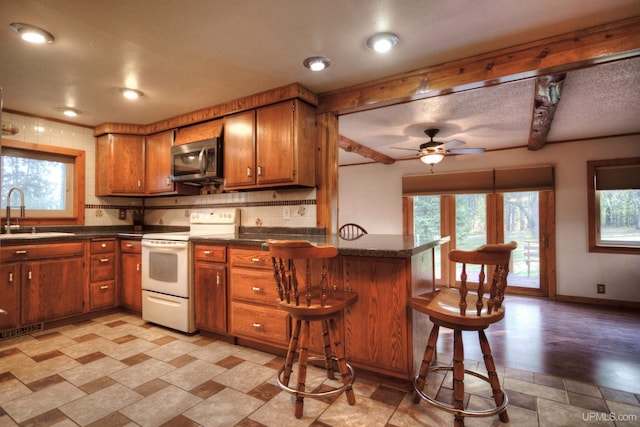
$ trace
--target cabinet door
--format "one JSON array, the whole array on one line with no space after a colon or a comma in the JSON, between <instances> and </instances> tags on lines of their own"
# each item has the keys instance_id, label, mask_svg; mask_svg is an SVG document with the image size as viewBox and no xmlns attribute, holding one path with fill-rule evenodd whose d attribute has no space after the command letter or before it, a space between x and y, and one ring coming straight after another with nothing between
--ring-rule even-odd
<instances>
[{"instance_id":1,"label":"cabinet door","mask_svg":"<svg viewBox=\"0 0 640 427\"><path fill-rule=\"evenodd\" d=\"M141 254L131 253L121 253L121 305L138 312L141 312L142 308L142 291L141 278L142 280L141 265L142 258Z\"/></svg>"},{"instance_id":2,"label":"cabinet door","mask_svg":"<svg viewBox=\"0 0 640 427\"><path fill-rule=\"evenodd\" d=\"M5 314L0 313L0 330L13 329L19 327L20 317L20 267L16 262L11 264L4 264L0 266L0 309L6 312Z\"/></svg>"},{"instance_id":3,"label":"cabinet door","mask_svg":"<svg viewBox=\"0 0 640 427\"><path fill-rule=\"evenodd\" d=\"M146 137L145 144L145 193L150 195L155 194L171 192L174 190L174 183L170 180L171 172L171 150L173 139L173 131L167 131Z\"/></svg>"},{"instance_id":4,"label":"cabinet door","mask_svg":"<svg viewBox=\"0 0 640 427\"><path fill-rule=\"evenodd\" d=\"M69 258L65 259L46 260L23 263L21 274L22 278L22 323L27 324L40 321L57 319L82 313L84 306L84 289L83 258Z\"/></svg>"},{"instance_id":5,"label":"cabinet door","mask_svg":"<svg viewBox=\"0 0 640 427\"><path fill-rule=\"evenodd\" d=\"M143 136L121 135L105 135L98 138L96 154L96 196L121 195L144 195L144 140Z\"/></svg>"},{"instance_id":6,"label":"cabinet door","mask_svg":"<svg viewBox=\"0 0 640 427\"><path fill-rule=\"evenodd\" d=\"M253 110L229 116L225 118L224 133L224 166L225 188L241 187L254 185L256 181L255 140L255 113Z\"/></svg>"},{"instance_id":7,"label":"cabinet door","mask_svg":"<svg viewBox=\"0 0 640 427\"><path fill-rule=\"evenodd\" d=\"M224 264L197 262L195 265L195 307L196 327L211 331L223 333L227 333L227 315L226 268Z\"/></svg>"},{"instance_id":8,"label":"cabinet door","mask_svg":"<svg viewBox=\"0 0 640 427\"><path fill-rule=\"evenodd\" d=\"M296 165L295 160L296 154L295 150L293 129L294 105L293 100L257 109L257 129L256 133L258 184L262 185L278 183L293 183L295 179L295 173Z\"/></svg>"},{"instance_id":9,"label":"cabinet door","mask_svg":"<svg viewBox=\"0 0 640 427\"><path fill-rule=\"evenodd\" d=\"M364 364L385 371L409 375L412 369L409 362L408 318L406 305L408 284L406 259L354 257L344 257L344 287L358 293L358 302L345 311L345 344L347 360Z\"/></svg>"}]
</instances>

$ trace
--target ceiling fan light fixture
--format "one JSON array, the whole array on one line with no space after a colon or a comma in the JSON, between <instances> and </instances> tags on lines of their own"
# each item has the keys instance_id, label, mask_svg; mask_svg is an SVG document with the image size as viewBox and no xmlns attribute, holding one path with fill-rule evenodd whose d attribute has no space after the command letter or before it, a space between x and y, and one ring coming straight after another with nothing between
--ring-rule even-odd
<instances>
[{"instance_id":1,"label":"ceiling fan light fixture","mask_svg":"<svg viewBox=\"0 0 640 427\"><path fill-rule=\"evenodd\" d=\"M331 64L330 60L324 57L316 56L312 56L314 57L309 57L304 60L303 63L304 66L312 71L321 71L330 66Z\"/></svg>"},{"instance_id":2,"label":"ceiling fan light fixture","mask_svg":"<svg viewBox=\"0 0 640 427\"><path fill-rule=\"evenodd\" d=\"M438 163L444 159L445 155L441 153L429 153L424 155L420 156L420 161L426 164L433 165Z\"/></svg>"},{"instance_id":3,"label":"ceiling fan light fixture","mask_svg":"<svg viewBox=\"0 0 640 427\"><path fill-rule=\"evenodd\" d=\"M391 50L397 45L399 41L399 37L395 34L387 32L382 33L378 33L374 35L367 40L367 46L373 50L379 53L385 53Z\"/></svg>"},{"instance_id":4,"label":"ceiling fan light fixture","mask_svg":"<svg viewBox=\"0 0 640 427\"><path fill-rule=\"evenodd\" d=\"M48 43L52 43L54 39L53 35L47 31L38 27L32 25L21 23L10 23L10 29L19 34L22 39L30 43L39 44Z\"/></svg>"},{"instance_id":5,"label":"ceiling fan light fixture","mask_svg":"<svg viewBox=\"0 0 640 427\"><path fill-rule=\"evenodd\" d=\"M134 100L139 98L143 96L143 92L140 91L135 89L127 88L122 88L120 90L123 96L128 99Z\"/></svg>"}]
</instances>

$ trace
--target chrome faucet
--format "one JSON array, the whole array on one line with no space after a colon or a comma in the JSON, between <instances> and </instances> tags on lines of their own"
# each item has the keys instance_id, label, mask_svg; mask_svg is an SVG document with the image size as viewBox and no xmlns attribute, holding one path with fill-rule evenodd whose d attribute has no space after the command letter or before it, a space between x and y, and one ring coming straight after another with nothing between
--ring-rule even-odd
<instances>
[{"instance_id":1,"label":"chrome faucet","mask_svg":"<svg viewBox=\"0 0 640 427\"><path fill-rule=\"evenodd\" d=\"M11 225L11 211L10 202L12 191L17 190L20 194L20 217L25 218L25 210L24 193L22 189L18 187L11 187L7 193L7 197L6 204L7 204L6 217L5 230L7 234L11 234L12 230L20 230L20 226L17 222L15 225Z\"/></svg>"}]
</instances>

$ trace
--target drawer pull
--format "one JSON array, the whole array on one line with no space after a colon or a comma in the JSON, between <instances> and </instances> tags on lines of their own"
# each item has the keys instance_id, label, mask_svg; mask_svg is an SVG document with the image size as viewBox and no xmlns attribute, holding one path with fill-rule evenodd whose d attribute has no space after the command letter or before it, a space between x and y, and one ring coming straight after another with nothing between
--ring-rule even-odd
<instances>
[{"instance_id":1,"label":"drawer pull","mask_svg":"<svg viewBox=\"0 0 640 427\"><path fill-rule=\"evenodd\" d=\"M220 272L217 272L216 277L216 285L219 287L221 284L221 276Z\"/></svg>"},{"instance_id":2,"label":"drawer pull","mask_svg":"<svg viewBox=\"0 0 640 427\"><path fill-rule=\"evenodd\" d=\"M261 293L263 292L263 288L259 287L254 287L256 286L252 287L251 286L251 290L255 292L256 293Z\"/></svg>"},{"instance_id":3,"label":"drawer pull","mask_svg":"<svg viewBox=\"0 0 640 427\"><path fill-rule=\"evenodd\" d=\"M6 311L2 309L0 309L0 314L2 315L6 315L8 314L7 311Z\"/></svg>"},{"instance_id":4,"label":"drawer pull","mask_svg":"<svg viewBox=\"0 0 640 427\"><path fill-rule=\"evenodd\" d=\"M101 288L99 289L104 290L109 289L109 286L107 285L103 285L99 287Z\"/></svg>"},{"instance_id":5,"label":"drawer pull","mask_svg":"<svg viewBox=\"0 0 640 427\"><path fill-rule=\"evenodd\" d=\"M253 257L249 260L252 262L256 263L261 262L261 258L257 257Z\"/></svg>"},{"instance_id":6,"label":"drawer pull","mask_svg":"<svg viewBox=\"0 0 640 427\"><path fill-rule=\"evenodd\" d=\"M133 246L133 244L129 243L128 242L125 246L128 248L132 248Z\"/></svg>"},{"instance_id":7,"label":"drawer pull","mask_svg":"<svg viewBox=\"0 0 640 427\"><path fill-rule=\"evenodd\" d=\"M9 272L8 280L11 284L13 281L13 272Z\"/></svg>"},{"instance_id":8,"label":"drawer pull","mask_svg":"<svg viewBox=\"0 0 640 427\"><path fill-rule=\"evenodd\" d=\"M102 243L101 246L102 248L106 248L107 247L106 243Z\"/></svg>"},{"instance_id":9,"label":"drawer pull","mask_svg":"<svg viewBox=\"0 0 640 427\"><path fill-rule=\"evenodd\" d=\"M263 324L259 323L252 323L252 327L256 329L261 329L263 328Z\"/></svg>"},{"instance_id":10,"label":"drawer pull","mask_svg":"<svg viewBox=\"0 0 640 427\"><path fill-rule=\"evenodd\" d=\"M140 263L137 263L136 266L136 271L139 272L140 272L140 267L141 267Z\"/></svg>"},{"instance_id":11,"label":"drawer pull","mask_svg":"<svg viewBox=\"0 0 640 427\"><path fill-rule=\"evenodd\" d=\"M246 176L249 177L253 176L252 175L252 169L251 167L247 167L247 172Z\"/></svg>"},{"instance_id":12,"label":"drawer pull","mask_svg":"<svg viewBox=\"0 0 640 427\"><path fill-rule=\"evenodd\" d=\"M17 250L16 249L15 254L20 255L29 253L27 251L27 250Z\"/></svg>"},{"instance_id":13,"label":"drawer pull","mask_svg":"<svg viewBox=\"0 0 640 427\"><path fill-rule=\"evenodd\" d=\"M108 258L103 258L105 259L100 259L100 263L106 263L110 262L110 259Z\"/></svg>"},{"instance_id":14,"label":"drawer pull","mask_svg":"<svg viewBox=\"0 0 640 427\"><path fill-rule=\"evenodd\" d=\"M208 256L212 254L212 252L208 250L204 250L203 253L204 255Z\"/></svg>"},{"instance_id":15,"label":"drawer pull","mask_svg":"<svg viewBox=\"0 0 640 427\"><path fill-rule=\"evenodd\" d=\"M28 273L28 280L32 280L32 270L29 270Z\"/></svg>"}]
</instances>

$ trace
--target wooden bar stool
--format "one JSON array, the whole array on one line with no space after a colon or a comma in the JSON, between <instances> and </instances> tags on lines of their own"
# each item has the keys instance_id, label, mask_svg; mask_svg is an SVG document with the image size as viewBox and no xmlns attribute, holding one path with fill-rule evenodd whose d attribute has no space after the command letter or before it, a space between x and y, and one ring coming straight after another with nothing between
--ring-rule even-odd
<instances>
[{"instance_id":1,"label":"wooden bar stool","mask_svg":"<svg viewBox=\"0 0 640 427\"><path fill-rule=\"evenodd\" d=\"M294 322L293 329L284 365L277 374L276 381L280 388L295 395L295 416L300 419L303 414L304 396L323 396L345 392L350 405L355 404L355 396L352 387L355 377L353 368L345 361L341 337L336 325L336 319L342 316L345 309L357 301L357 294L338 290L328 286L326 260L337 256L337 248L330 246L315 246L307 241L267 240L273 265L274 275L279 296L278 304L280 309L287 311ZM344 384L339 388L320 392L305 391L307 364L310 360L324 360L328 379L334 379L334 362L336 363ZM311 338L311 322L321 322L324 353L324 357L309 357L309 346ZM310 261L315 259L322 260L319 284L312 284L312 266ZM297 389L289 387L296 351L299 347ZM304 288L299 288L295 261L302 265L304 277Z\"/></svg>"},{"instance_id":2,"label":"wooden bar stool","mask_svg":"<svg viewBox=\"0 0 640 427\"><path fill-rule=\"evenodd\" d=\"M419 372L414 379L414 403L419 403L420 398L441 409L455 414L455 426L459 427L464 426L464 417L473 417L499 415L500 422L509 422L507 411L508 397L500 385L488 340L484 332L488 326L501 320L504 316L503 302L511 253L517 245L514 241L507 244L496 244L484 245L473 251L454 250L449 252L450 261L462 263L462 270L459 288L444 288L437 291L410 298L409 304L415 310L427 314L434 325L431 331ZM464 373L478 377L490 383L492 389L495 407L490 409L477 411L464 408ZM423 392L429 370L453 370L453 406L436 400ZM462 337L462 331L478 331L480 344L488 376L464 368L464 355ZM436 347L440 327L452 329L454 334L453 366L442 366L430 367ZM467 265L480 265L476 304L467 313ZM485 266L495 266L489 289L489 298L484 297L485 287Z\"/></svg>"}]
</instances>

